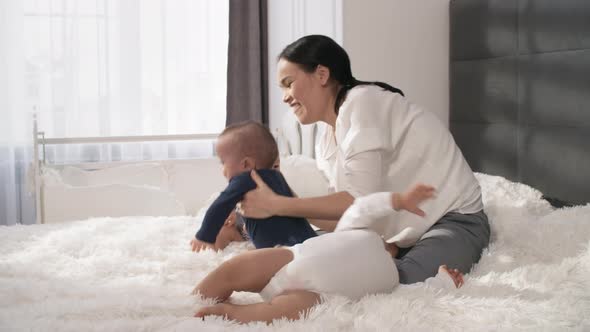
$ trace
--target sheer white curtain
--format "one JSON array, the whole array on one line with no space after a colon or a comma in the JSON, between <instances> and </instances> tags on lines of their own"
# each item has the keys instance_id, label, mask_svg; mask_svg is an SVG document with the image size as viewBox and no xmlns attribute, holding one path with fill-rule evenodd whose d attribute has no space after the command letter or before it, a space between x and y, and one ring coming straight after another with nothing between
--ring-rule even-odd
<instances>
[{"instance_id":1,"label":"sheer white curtain","mask_svg":"<svg viewBox=\"0 0 590 332\"><path fill-rule=\"evenodd\" d=\"M0 96L2 140L0 178L5 189L0 198L0 224L29 223L33 214L23 189L25 167L31 158L31 120L33 112L38 115L40 129L49 137L123 136L219 132L225 124L228 25L228 1L218 0L0 0L0 73ZM48 158L53 162L100 161L142 159L182 158L211 154L210 142L189 142L185 143L120 144L81 145L49 147Z\"/></svg>"}]
</instances>

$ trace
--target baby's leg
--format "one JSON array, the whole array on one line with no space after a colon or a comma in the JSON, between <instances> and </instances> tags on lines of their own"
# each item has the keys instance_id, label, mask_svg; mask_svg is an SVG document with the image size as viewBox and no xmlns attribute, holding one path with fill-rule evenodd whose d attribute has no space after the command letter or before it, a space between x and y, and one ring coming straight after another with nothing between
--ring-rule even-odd
<instances>
[{"instance_id":1,"label":"baby's leg","mask_svg":"<svg viewBox=\"0 0 590 332\"><path fill-rule=\"evenodd\" d=\"M215 247L216 250L221 250L225 248L232 242L240 242L244 241L244 240L241 234L237 229L235 224L231 224L229 225L224 225L221 229L216 238Z\"/></svg>"},{"instance_id":2,"label":"baby's leg","mask_svg":"<svg viewBox=\"0 0 590 332\"><path fill-rule=\"evenodd\" d=\"M211 315L223 316L231 320L237 321L241 323L247 323L253 321L263 321L269 323L274 319L285 318L293 320L299 319L302 313L304 314L309 309L320 302L320 297L317 293L301 290L289 291L275 297L268 303L264 302L260 303L245 305L238 305L226 303L222 303L212 306L201 308L195 315L195 317L203 317Z\"/></svg>"},{"instance_id":3,"label":"baby's leg","mask_svg":"<svg viewBox=\"0 0 590 332\"><path fill-rule=\"evenodd\" d=\"M281 248L265 248L246 252L230 259L222 264L206 276L193 290L193 294L199 293L206 298L213 298L220 302L224 301L235 291L260 292L270 280L282 267L290 262L293 258L293 254L289 249Z\"/></svg>"}]
</instances>

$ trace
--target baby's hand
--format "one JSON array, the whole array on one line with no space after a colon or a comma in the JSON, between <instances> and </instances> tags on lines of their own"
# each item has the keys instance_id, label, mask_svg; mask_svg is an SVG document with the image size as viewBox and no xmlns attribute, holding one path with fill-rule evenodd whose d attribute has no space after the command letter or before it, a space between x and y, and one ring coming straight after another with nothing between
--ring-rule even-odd
<instances>
[{"instance_id":1,"label":"baby's hand","mask_svg":"<svg viewBox=\"0 0 590 332\"><path fill-rule=\"evenodd\" d=\"M193 238L190 243L191 247L193 252L198 252L202 250L209 249L215 250L215 248L214 244L209 243L202 241L199 240L195 238Z\"/></svg>"},{"instance_id":2,"label":"baby's hand","mask_svg":"<svg viewBox=\"0 0 590 332\"><path fill-rule=\"evenodd\" d=\"M418 184L411 189L407 192L402 194L397 193L393 193L392 198L392 205L395 210L406 210L417 215L424 217L425 213L418 206L425 200L433 197L435 192L434 187L422 184Z\"/></svg>"}]
</instances>

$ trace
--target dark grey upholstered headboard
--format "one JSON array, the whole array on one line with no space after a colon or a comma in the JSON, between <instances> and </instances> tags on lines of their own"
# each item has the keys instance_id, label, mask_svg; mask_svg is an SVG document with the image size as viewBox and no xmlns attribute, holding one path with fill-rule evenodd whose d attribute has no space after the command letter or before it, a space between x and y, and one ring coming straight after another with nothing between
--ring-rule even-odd
<instances>
[{"instance_id":1,"label":"dark grey upholstered headboard","mask_svg":"<svg viewBox=\"0 0 590 332\"><path fill-rule=\"evenodd\" d=\"M457 143L474 171L503 176L511 180L524 183L538 189L553 202L563 201L578 204L590 203L590 0L452 0L450 7L451 32L450 39L450 69L451 83L450 128Z\"/></svg>"}]
</instances>

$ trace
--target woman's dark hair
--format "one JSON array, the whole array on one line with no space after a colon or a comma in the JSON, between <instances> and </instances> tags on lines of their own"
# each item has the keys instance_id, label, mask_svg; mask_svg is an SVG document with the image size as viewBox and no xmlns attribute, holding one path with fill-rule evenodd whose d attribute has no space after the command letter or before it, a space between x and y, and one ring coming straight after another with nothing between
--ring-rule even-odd
<instances>
[{"instance_id":1,"label":"woman's dark hair","mask_svg":"<svg viewBox=\"0 0 590 332\"><path fill-rule=\"evenodd\" d=\"M338 113L338 109L348 91L352 88L358 85L377 85L385 90L404 95L402 91L386 83L374 81L370 82L356 80L352 74L349 57L345 50L333 40L327 36L319 35L309 35L301 38L290 44L279 54L278 59L284 59L297 65L306 72L311 73L315 71L318 65L326 66L330 71L330 77L342 85L342 87L337 95L335 105L335 112Z\"/></svg>"}]
</instances>

